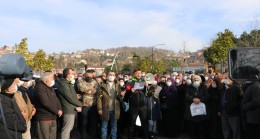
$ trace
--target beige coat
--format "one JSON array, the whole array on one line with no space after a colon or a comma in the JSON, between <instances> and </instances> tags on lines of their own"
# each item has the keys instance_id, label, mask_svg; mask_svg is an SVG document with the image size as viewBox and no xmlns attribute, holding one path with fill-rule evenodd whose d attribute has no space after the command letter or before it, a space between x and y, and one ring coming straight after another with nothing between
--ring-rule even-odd
<instances>
[{"instance_id":1,"label":"beige coat","mask_svg":"<svg viewBox=\"0 0 260 139\"><path fill-rule=\"evenodd\" d=\"M15 92L14 98L20 110L26 121L27 123L30 119L31 121L32 115L33 117L32 113L34 106L32 105L30 100L27 94L26 95L28 102L27 100L27 105L26 103L22 96L21 92L19 90L16 94Z\"/></svg>"},{"instance_id":2,"label":"beige coat","mask_svg":"<svg viewBox=\"0 0 260 139\"><path fill-rule=\"evenodd\" d=\"M98 110L102 110L102 119L107 120L109 120L109 112L110 96L110 89L109 89L107 84L105 83L101 83L101 89L99 89L98 99L97 102L97 106ZM119 119L120 115L120 101L117 99L120 94L120 91L119 86L121 86L117 83L115 83L115 104L114 102L115 106L115 118L118 119Z\"/></svg>"}]
</instances>

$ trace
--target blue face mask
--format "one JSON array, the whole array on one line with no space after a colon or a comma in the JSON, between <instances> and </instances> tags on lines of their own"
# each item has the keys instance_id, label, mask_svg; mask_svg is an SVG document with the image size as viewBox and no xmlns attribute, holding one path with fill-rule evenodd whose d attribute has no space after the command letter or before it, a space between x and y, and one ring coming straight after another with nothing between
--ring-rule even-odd
<instances>
[{"instance_id":1,"label":"blue face mask","mask_svg":"<svg viewBox=\"0 0 260 139\"><path fill-rule=\"evenodd\" d=\"M194 82L193 85L196 89L197 88L200 86L200 83L198 82Z\"/></svg>"}]
</instances>

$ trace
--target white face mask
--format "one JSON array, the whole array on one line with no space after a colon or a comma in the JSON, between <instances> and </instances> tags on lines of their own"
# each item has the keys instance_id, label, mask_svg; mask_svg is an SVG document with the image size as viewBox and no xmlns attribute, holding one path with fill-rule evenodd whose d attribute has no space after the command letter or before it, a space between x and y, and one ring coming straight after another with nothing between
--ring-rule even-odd
<instances>
[{"instance_id":1,"label":"white face mask","mask_svg":"<svg viewBox=\"0 0 260 139\"><path fill-rule=\"evenodd\" d=\"M172 84L172 82L166 82L167 87L168 86L171 86Z\"/></svg>"},{"instance_id":2,"label":"white face mask","mask_svg":"<svg viewBox=\"0 0 260 139\"><path fill-rule=\"evenodd\" d=\"M20 80L18 84L17 83L18 87L19 87L24 84L24 83L25 82Z\"/></svg>"},{"instance_id":3,"label":"white face mask","mask_svg":"<svg viewBox=\"0 0 260 139\"><path fill-rule=\"evenodd\" d=\"M108 80L111 82L114 81L115 77L116 76L108 76Z\"/></svg>"},{"instance_id":4,"label":"white face mask","mask_svg":"<svg viewBox=\"0 0 260 139\"><path fill-rule=\"evenodd\" d=\"M206 76L205 79L206 81L210 78Z\"/></svg>"},{"instance_id":5,"label":"white face mask","mask_svg":"<svg viewBox=\"0 0 260 139\"><path fill-rule=\"evenodd\" d=\"M33 85L33 81L29 81L27 84L27 88L29 88Z\"/></svg>"},{"instance_id":6,"label":"white face mask","mask_svg":"<svg viewBox=\"0 0 260 139\"><path fill-rule=\"evenodd\" d=\"M78 77L78 80L82 80L82 77Z\"/></svg>"},{"instance_id":7,"label":"white face mask","mask_svg":"<svg viewBox=\"0 0 260 139\"><path fill-rule=\"evenodd\" d=\"M55 82L56 81L52 80L49 86L49 87L53 87L55 83Z\"/></svg>"},{"instance_id":8,"label":"white face mask","mask_svg":"<svg viewBox=\"0 0 260 139\"><path fill-rule=\"evenodd\" d=\"M71 84L75 84L75 80L74 75L71 75L70 82Z\"/></svg>"},{"instance_id":9,"label":"white face mask","mask_svg":"<svg viewBox=\"0 0 260 139\"><path fill-rule=\"evenodd\" d=\"M16 93L18 90L18 86L16 84L13 92L14 93Z\"/></svg>"},{"instance_id":10,"label":"white face mask","mask_svg":"<svg viewBox=\"0 0 260 139\"><path fill-rule=\"evenodd\" d=\"M225 81L223 81L225 85L228 85L229 83L230 82L226 79L223 80Z\"/></svg>"},{"instance_id":11,"label":"white face mask","mask_svg":"<svg viewBox=\"0 0 260 139\"><path fill-rule=\"evenodd\" d=\"M192 83L190 79L189 78L186 82L187 85L191 85Z\"/></svg>"},{"instance_id":12,"label":"white face mask","mask_svg":"<svg viewBox=\"0 0 260 139\"><path fill-rule=\"evenodd\" d=\"M176 79L175 81L178 85L180 83L180 79Z\"/></svg>"},{"instance_id":13,"label":"white face mask","mask_svg":"<svg viewBox=\"0 0 260 139\"><path fill-rule=\"evenodd\" d=\"M124 86L124 82L120 82L120 86Z\"/></svg>"},{"instance_id":14,"label":"white face mask","mask_svg":"<svg viewBox=\"0 0 260 139\"><path fill-rule=\"evenodd\" d=\"M154 80L153 85L157 85L157 81L155 81Z\"/></svg>"},{"instance_id":15,"label":"white face mask","mask_svg":"<svg viewBox=\"0 0 260 139\"><path fill-rule=\"evenodd\" d=\"M184 75L183 80L187 80L187 76L185 76Z\"/></svg>"}]
</instances>

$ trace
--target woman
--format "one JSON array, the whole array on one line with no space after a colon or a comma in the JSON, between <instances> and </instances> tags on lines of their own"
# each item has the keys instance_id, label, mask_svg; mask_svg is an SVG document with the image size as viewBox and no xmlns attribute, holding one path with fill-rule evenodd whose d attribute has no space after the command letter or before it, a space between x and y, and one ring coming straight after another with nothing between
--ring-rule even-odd
<instances>
[{"instance_id":1,"label":"woman","mask_svg":"<svg viewBox=\"0 0 260 139\"><path fill-rule=\"evenodd\" d=\"M178 111L178 105L179 107L178 101L179 103L178 98L177 89L173 84L174 82L172 78L168 78L166 82L166 86L164 86L159 95L161 105L162 121L162 125L161 129L163 132L164 136L169 137L173 137L171 136L177 135L177 131L178 131L176 123L177 123L178 116L176 114Z\"/></svg>"},{"instance_id":2,"label":"woman","mask_svg":"<svg viewBox=\"0 0 260 139\"><path fill-rule=\"evenodd\" d=\"M191 87L187 90L186 89L185 99L185 103L186 107L185 112L185 119L187 120L187 124L189 131L190 136L193 138L203 139L207 138L206 135L206 122L208 118L208 115L206 114L196 115L198 116L192 116L190 107L192 103L197 104L204 103L206 107L206 113L208 112L207 101L208 103L208 94L204 85L200 84L202 83L201 77L196 75L194 75L193 78L193 83Z\"/></svg>"}]
</instances>

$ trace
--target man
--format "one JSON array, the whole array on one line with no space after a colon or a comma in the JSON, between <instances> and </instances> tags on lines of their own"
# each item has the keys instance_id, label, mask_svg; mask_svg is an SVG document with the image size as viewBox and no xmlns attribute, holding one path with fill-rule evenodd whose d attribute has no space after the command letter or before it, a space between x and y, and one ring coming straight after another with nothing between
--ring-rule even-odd
<instances>
[{"instance_id":1,"label":"man","mask_svg":"<svg viewBox=\"0 0 260 139\"><path fill-rule=\"evenodd\" d=\"M36 116L37 124L37 130L39 139L56 139L57 124L56 121L57 116L61 117L62 113L61 106L59 101L57 98L53 88L52 88L55 82L54 79L54 74L51 72L46 72L42 75L40 83L39 81L35 86L35 106L37 110Z\"/></svg>"},{"instance_id":2,"label":"man","mask_svg":"<svg viewBox=\"0 0 260 139\"><path fill-rule=\"evenodd\" d=\"M17 83L18 78L8 78L10 79L5 79L4 83L1 86L0 101L2 108L3 111L0 111L1 116L0 123L0 138L7 139L22 139L22 133L24 133L27 129L26 122L21 113L17 104L13 99L15 92L17 92ZM3 118L4 116L5 118L5 119Z\"/></svg>"},{"instance_id":3,"label":"man","mask_svg":"<svg viewBox=\"0 0 260 139\"><path fill-rule=\"evenodd\" d=\"M111 129L112 139L117 139L117 120L119 119L120 113L120 103L119 99L120 95L120 91L119 88L120 88L119 84L115 82L115 73L112 71L111 70L108 74L108 78L107 82L105 82L101 83L101 88L103 89L100 89L98 100L98 112L101 117L102 122L101 131L101 138L103 139L107 139L107 131L108 123L110 120Z\"/></svg>"},{"instance_id":4,"label":"man","mask_svg":"<svg viewBox=\"0 0 260 139\"><path fill-rule=\"evenodd\" d=\"M59 99L60 100L63 112L63 121L61 135L61 139L69 139L70 137L71 130L73 129L76 113L81 111L81 106L82 106L81 102L77 99L77 95L73 86L75 82L73 69L69 68L65 68L63 71L63 77L60 81L59 90L57 94Z\"/></svg>"},{"instance_id":5,"label":"man","mask_svg":"<svg viewBox=\"0 0 260 139\"><path fill-rule=\"evenodd\" d=\"M30 87L31 81L29 81L28 79L23 81L20 80L18 84L18 90L16 94L15 92L14 98L18 105L26 121L27 125L27 130L26 132L22 134L22 138L25 139L31 139L31 135L30 131L31 127L31 122L32 116L34 116L36 112L36 110L32 104L27 94L29 92L28 88Z\"/></svg>"},{"instance_id":6,"label":"man","mask_svg":"<svg viewBox=\"0 0 260 139\"><path fill-rule=\"evenodd\" d=\"M214 79L215 74L213 66L208 66L208 73L210 74L210 78Z\"/></svg>"},{"instance_id":7,"label":"man","mask_svg":"<svg viewBox=\"0 0 260 139\"><path fill-rule=\"evenodd\" d=\"M224 139L228 139L232 137L234 138L232 139L240 139L240 117L241 107L240 109L242 97L243 93L241 88L240 88L238 84L229 79L228 74L227 72L224 76L224 80L225 88L227 89L222 89L220 103L221 101L221 115L222 131Z\"/></svg>"},{"instance_id":8,"label":"man","mask_svg":"<svg viewBox=\"0 0 260 139\"><path fill-rule=\"evenodd\" d=\"M247 135L248 139L255 139L260 137L260 95L260 85L259 81L247 81L247 87L245 90L245 94L242 101L242 111L246 116L246 127ZM252 77L255 79L259 79L259 70L254 67L248 67L247 73L243 73L245 74L244 76L245 78Z\"/></svg>"},{"instance_id":9,"label":"man","mask_svg":"<svg viewBox=\"0 0 260 139\"><path fill-rule=\"evenodd\" d=\"M90 134L91 138L96 138L97 128L97 118L96 97L97 99L96 95L98 86L97 81L96 82L93 78L93 71L91 70L87 70L85 74L85 75L84 79L80 80L78 83L78 87L81 97L82 108L81 117L81 131L80 131L82 139L86 139L87 137L87 133L86 135L87 130L87 126L91 127L90 128Z\"/></svg>"},{"instance_id":10,"label":"man","mask_svg":"<svg viewBox=\"0 0 260 139\"><path fill-rule=\"evenodd\" d=\"M145 83L141 81L141 73L142 73L141 69L135 69L133 72L133 78L126 86L126 91L127 89L126 96L129 101L129 105L130 123L131 123L129 129L129 138L134 138L134 135L135 123L138 116L139 115L141 122L142 127L144 135L144 138L147 138L147 129L146 118L147 108L145 104L146 88L144 84L146 84Z\"/></svg>"}]
</instances>

